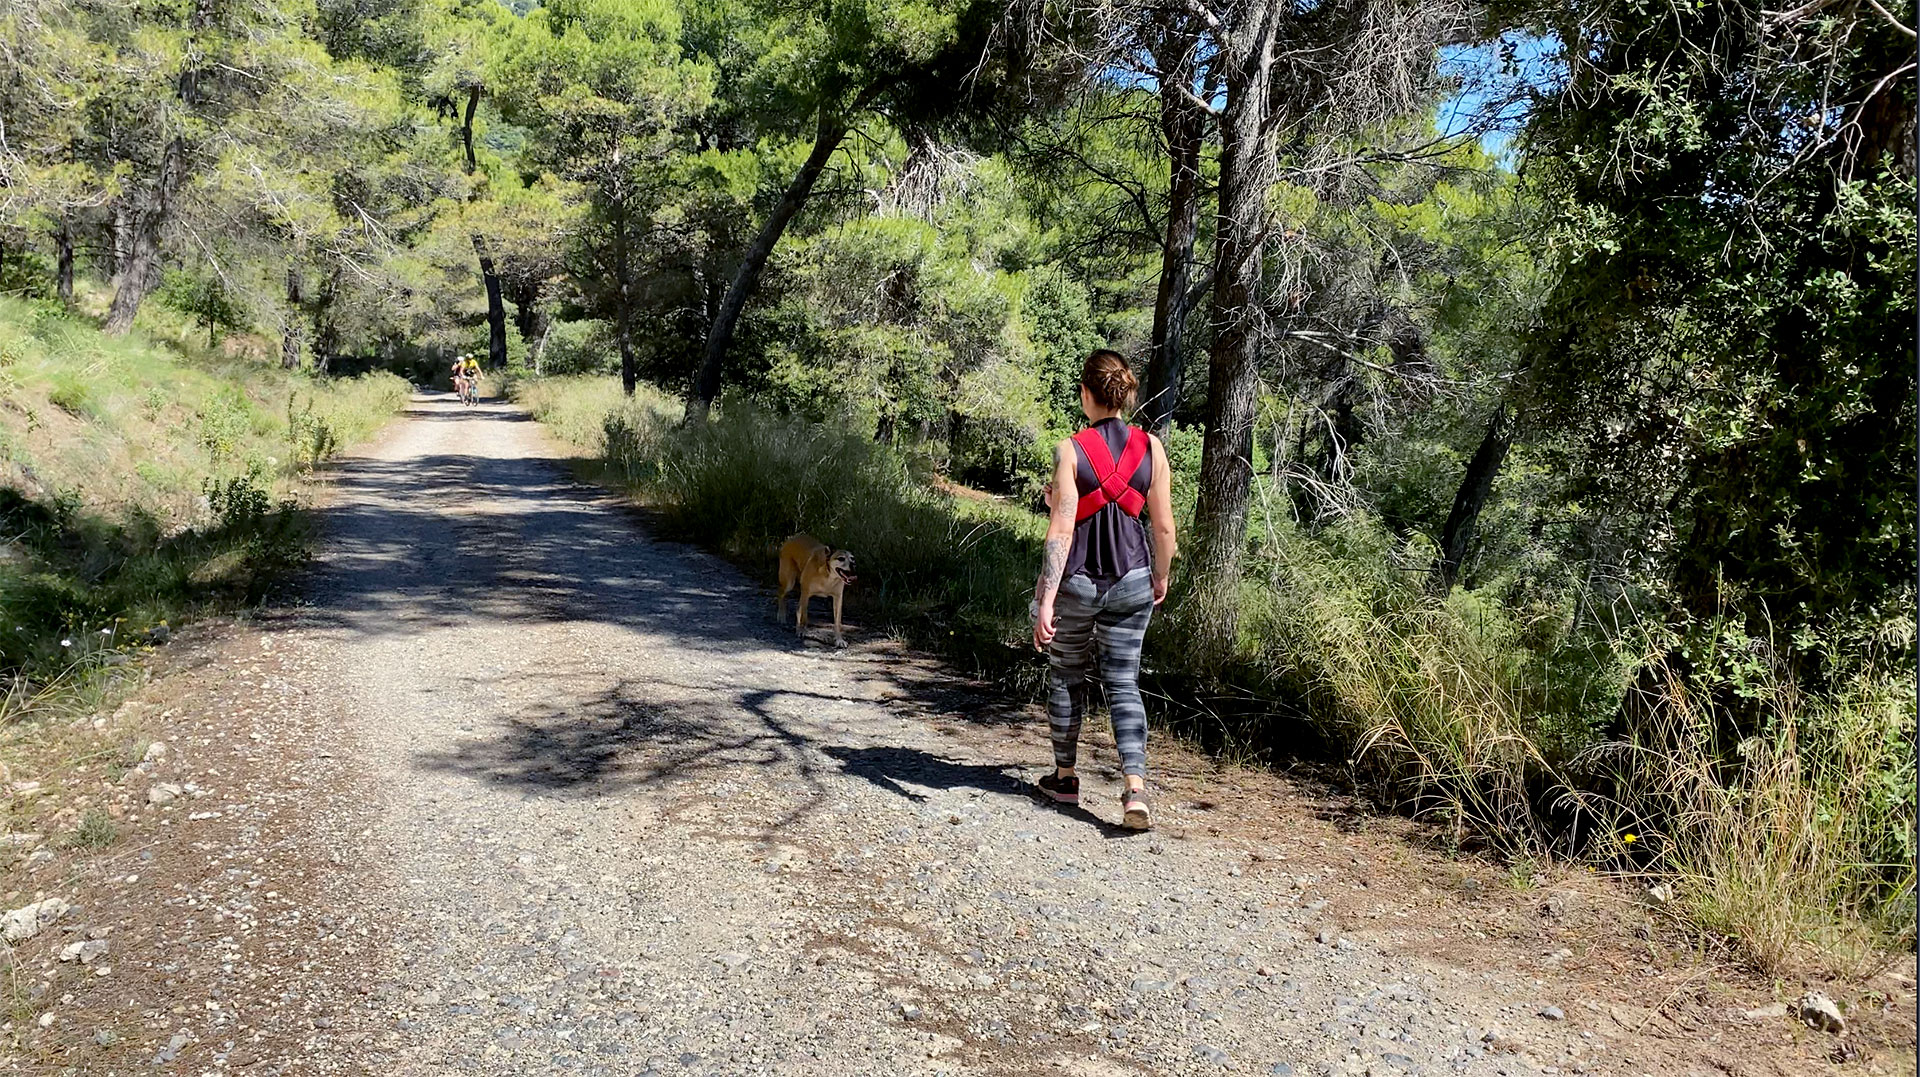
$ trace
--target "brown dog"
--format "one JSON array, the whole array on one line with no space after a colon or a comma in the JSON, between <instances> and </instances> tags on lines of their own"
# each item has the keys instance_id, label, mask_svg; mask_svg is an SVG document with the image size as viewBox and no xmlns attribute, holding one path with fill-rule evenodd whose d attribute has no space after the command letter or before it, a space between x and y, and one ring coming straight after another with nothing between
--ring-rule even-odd
<instances>
[{"instance_id":1,"label":"brown dog","mask_svg":"<svg viewBox=\"0 0 1920 1077\"><path fill-rule=\"evenodd\" d=\"M841 616L844 587L856 579L853 573L854 555L846 550L834 551L810 535L798 534L787 540L780 549L780 591L776 603L776 621L784 621L786 594L798 583L799 600L796 616L796 632L803 635L809 625L808 606L813 596L830 596L833 603L835 646L844 646Z\"/></svg>"}]
</instances>

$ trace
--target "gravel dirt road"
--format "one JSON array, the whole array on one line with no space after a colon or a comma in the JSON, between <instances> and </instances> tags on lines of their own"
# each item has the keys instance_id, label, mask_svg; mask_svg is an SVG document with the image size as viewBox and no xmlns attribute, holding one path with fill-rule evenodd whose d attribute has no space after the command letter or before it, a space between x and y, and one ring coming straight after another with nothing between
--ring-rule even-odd
<instances>
[{"instance_id":1,"label":"gravel dirt road","mask_svg":"<svg viewBox=\"0 0 1920 1077\"><path fill-rule=\"evenodd\" d=\"M323 554L303 605L193 640L131 708L172 749L130 781L198 783L173 804L132 796L134 842L107 857L44 862L17 896L71 891L63 944L102 924L116 947L111 975L48 959L39 1026L15 1033L18 1071L453 1074L1763 1074L1912 1071L1911 1039L1842 1039L1752 1011L1788 994L1674 944L1632 894L1588 879L1531 880L1424 851L1418 827L1372 816L1311 781L1219 768L1162 738L1152 746L1162 825L1146 836L1121 831L1110 744L1095 741L1084 810L1045 808L1022 791L1048 760L1041 716L892 643L856 632L843 652L774 626L770 588L699 550L654 539L615 498L573 482L537 425L511 409L428 395L386 437L340 468L325 514ZM1846 1066L1827 1060L1841 1042L1860 1044Z\"/></svg>"}]
</instances>

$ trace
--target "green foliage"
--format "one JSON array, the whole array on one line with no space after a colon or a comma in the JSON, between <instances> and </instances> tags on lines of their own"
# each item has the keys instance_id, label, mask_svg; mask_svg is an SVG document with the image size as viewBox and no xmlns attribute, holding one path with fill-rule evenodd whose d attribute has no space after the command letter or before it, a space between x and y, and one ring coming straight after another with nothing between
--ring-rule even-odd
<instances>
[{"instance_id":1,"label":"green foliage","mask_svg":"<svg viewBox=\"0 0 1920 1077\"><path fill-rule=\"evenodd\" d=\"M618 370L618 353L611 326L604 321L584 319L572 321L557 321L550 328L542 361L545 372L555 376L595 373L612 373Z\"/></svg>"},{"instance_id":2,"label":"green foliage","mask_svg":"<svg viewBox=\"0 0 1920 1077\"><path fill-rule=\"evenodd\" d=\"M1088 289L1082 283L1058 271L1032 271L1023 309L1031 328L1030 333L1056 427L1074 428L1079 406L1078 384L1082 365L1090 351L1107 343L1096 327Z\"/></svg>"},{"instance_id":3,"label":"green foliage","mask_svg":"<svg viewBox=\"0 0 1920 1077\"><path fill-rule=\"evenodd\" d=\"M49 380L47 398L50 403L79 418L88 417L91 411L91 391L87 382L77 373L62 372Z\"/></svg>"},{"instance_id":4,"label":"green foliage","mask_svg":"<svg viewBox=\"0 0 1920 1077\"><path fill-rule=\"evenodd\" d=\"M865 218L792 245L779 266L785 298L753 323L751 333L762 342L768 369L751 383L762 401L818 419L834 418L888 440L913 441L932 434L945 435L953 473L1005 490L1038 467L1044 433L1057 422L1045 403L1020 309L1028 282L1024 276L982 266L934 224L903 216Z\"/></svg>"},{"instance_id":5,"label":"green foliage","mask_svg":"<svg viewBox=\"0 0 1920 1077\"><path fill-rule=\"evenodd\" d=\"M202 406L199 415L199 440L217 466L232 457L244 438L254 430L254 404L235 387L224 387L216 391Z\"/></svg>"},{"instance_id":6,"label":"green foliage","mask_svg":"<svg viewBox=\"0 0 1920 1077\"><path fill-rule=\"evenodd\" d=\"M1550 259L1558 278L1530 342L1529 394L1549 452L1583 513L1627 522L1632 542L1613 556L1630 568L1648 655L1595 753L1605 804L1660 842L1655 868L1683 875L1693 918L1737 936L1757 960L1773 967L1821 950L1841 965L1857 958L1876 929L1909 921L1913 909L1912 802L1889 792L1905 779L1913 748L1913 678L1915 522L1913 86L1897 78L1912 50L1877 14L1786 18L1743 2L1674 11L1619 7L1580 28L1596 45L1537 116L1527 145L1538 193L1552 213Z\"/></svg>"},{"instance_id":7,"label":"green foliage","mask_svg":"<svg viewBox=\"0 0 1920 1077\"><path fill-rule=\"evenodd\" d=\"M224 279L217 274L200 274L177 270L168 273L158 293L160 299L175 310L190 316L207 333L207 346L212 347L217 342L217 334L244 329L252 322L249 313L232 293Z\"/></svg>"},{"instance_id":8,"label":"green foliage","mask_svg":"<svg viewBox=\"0 0 1920 1077\"><path fill-rule=\"evenodd\" d=\"M1567 459L1585 497L1646 519L1668 619L1703 663L1722 615L1734 617L1750 637L1778 639L1794 678L1812 691L1847 680L1860 645L1890 630L1910 632L1915 552L1913 438L1914 188L1912 175L1895 160L1900 115L1912 116L1913 88L1902 84L1856 139L1822 127L1833 94L1864 94L1907 55L1886 37L1812 23L1786 27L1751 5L1728 3L1675 18L1624 12L1615 42L1577 72L1582 109L1544 112L1533 150L1547 159L1541 183L1553 206L1562 276L1542 326L1535 383L1547 418L1568 437ZM1783 135L1767 115L1811 116ZM1828 56L1837 74L1816 73L1801 54ZM1701 666L1705 679L1740 676Z\"/></svg>"}]
</instances>

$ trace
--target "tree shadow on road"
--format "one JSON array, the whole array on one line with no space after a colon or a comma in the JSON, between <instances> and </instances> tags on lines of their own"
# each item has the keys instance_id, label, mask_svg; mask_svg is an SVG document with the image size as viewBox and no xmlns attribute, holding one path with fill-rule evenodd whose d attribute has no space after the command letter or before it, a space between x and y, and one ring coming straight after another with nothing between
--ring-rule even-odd
<instances>
[{"instance_id":1,"label":"tree shadow on road","mask_svg":"<svg viewBox=\"0 0 1920 1077\"><path fill-rule=\"evenodd\" d=\"M930 799L918 789L977 789L999 795L1024 794L1010 766L969 765L903 746L877 746L837 718L836 706L881 706L908 720L942 716L985 726L1025 721L1024 709L990 686L958 677L931 660L876 643L872 654L818 659L868 701L790 684L795 637L771 620L770 590L709 553L652 537L618 499L576 483L559 462L536 454L495 456L442 451L395 460L354 460L334 474L341 496L322 514L328 549L299 618L324 629L356 636L409 638L435 628L510 628L508 638L549 625L605 624L634 630L631 644L603 636L600 646L641 646L734 664L729 683L678 683L670 671L613 680L592 661L570 669L528 668L472 674L464 694L492 713L483 728L417 755L415 765L541 795L601 797L636 788L699 785L742 770L788 776L756 820L771 831L789 825L818 802L836 769L914 804ZM502 414L479 410L423 410L423 418L502 420ZM436 433L433 444L467 447Z\"/></svg>"},{"instance_id":2,"label":"tree shadow on road","mask_svg":"<svg viewBox=\"0 0 1920 1077\"><path fill-rule=\"evenodd\" d=\"M341 496L319 514L326 552L306 587L311 601L299 614L308 623L365 636L410 635L435 626L598 622L636 628L696 651L734 652L744 645L793 644L771 624L766 592L707 554L648 536L616 500L579 485L555 462L544 458L435 454L397 461L357 460L332 475Z\"/></svg>"},{"instance_id":3,"label":"tree shadow on road","mask_svg":"<svg viewBox=\"0 0 1920 1077\"><path fill-rule=\"evenodd\" d=\"M742 769L789 772L794 779L756 823L761 836L771 837L804 817L826 792L825 779L837 773L859 779L915 805L931 800L924 790L973 790L1028 802L1033 796L1017 764L974 764L901 745L833 742L830 723L807 723L782 712L801 706L841 702L837 697L802 691L763 689L713 695L709 700L662 702L648 698L649 689L688 687L664 682L624 682L566 705L537 704L501 718L502 728L460 744L423 752L414 757L416 767L467 776L490 784L539 794L593 798L615 796L637 789L664 789L714 779ZM1053 806L1112 837L1134 834L1075 805ZM742 715L752 715L752 724L743 726ZM826 733L802 731L809 724Z\"/></svg>"}]
</instances>

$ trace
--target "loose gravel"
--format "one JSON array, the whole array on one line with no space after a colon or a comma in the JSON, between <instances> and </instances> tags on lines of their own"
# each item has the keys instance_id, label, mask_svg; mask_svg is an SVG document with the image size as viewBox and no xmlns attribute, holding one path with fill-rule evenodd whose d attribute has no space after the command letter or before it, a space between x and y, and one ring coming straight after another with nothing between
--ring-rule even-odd
<instances>
[{"instance_id":1,"label":"loose gravel","mask_svg":"<svg viewBox=\"0 0 1920 1077\"><path fill-rule=\"evenodd\" d=\"M536 425L506 406L469 408L430 395L383 440L340 470L325 513L323 554L301 604L180 651L185 664L124 710L159 739L97 794L124 824L123 846L89 859L29 834L8 893L16 988L36 1016L0 1026L18 1050L6 1072L694 1075L1239 1074L1306 1076L1806 1073L1829 1048L1823 1034L1722 992L1682 961L1659 956L1645 916L1578 887L1532 898L1489 895L1500 875L1419 851L1406 835L1279 777L1223 770L1162 739L1152 747L1160 827L1148 835L1122 831L1110 745L1089 745L1082 809L1043 806L1025 791L1049 763L1042 716L893 643L854 633L845 651L771 623L770 590L699 550L658 540L616 498L573 481Z\"/></svg>"}]
</instances>

